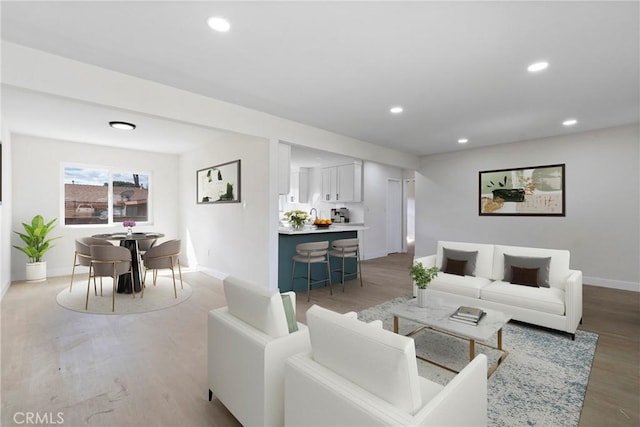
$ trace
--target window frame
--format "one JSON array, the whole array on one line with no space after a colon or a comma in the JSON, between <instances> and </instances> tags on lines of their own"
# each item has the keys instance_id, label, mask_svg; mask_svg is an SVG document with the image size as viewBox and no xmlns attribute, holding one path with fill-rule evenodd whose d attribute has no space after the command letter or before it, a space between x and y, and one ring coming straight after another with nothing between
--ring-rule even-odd
<instances>
[{"instance_id":1,"label":"window frame","mask_svg":"<svg viewBox=\"0 0 640 427\"><path fill-rule=\"evenodd\" d=\"M139 169L132 170L128 168L91 164L71 162L62 162L60 165L60 216L61 220L59 225L63 227L76 228L103 228L116 226L122 223L119 221L114 221L113 198L114 194L113 178L115 174L134 174L147 176L148 180L147 189L147 221L136 221L137 225L153 225L153 207L152 203L153 197L153 177L151 172ZM103 224L67 224L65 207L66 203L66 190L65 186L66 172L66 168L73 168L103 170L107 172L108 181L107 196L107 205L108 213L107 222Z\"/></svg>"}]
</instances>

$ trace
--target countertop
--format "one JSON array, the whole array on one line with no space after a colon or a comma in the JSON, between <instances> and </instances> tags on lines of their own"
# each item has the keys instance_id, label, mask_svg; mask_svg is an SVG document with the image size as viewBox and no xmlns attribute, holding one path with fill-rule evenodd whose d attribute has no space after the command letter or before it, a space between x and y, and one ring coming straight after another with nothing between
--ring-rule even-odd
<instances>
[{"instance_id":1,"label":"countertop","mask_svg":"<svg viewBox=\"0 0 640 427\"><path fill-rule=\"evenodd\" d=\"M351 224L343 223L339 225L333 224L327 228L318 228L312 225L310 226L306 226L301 230L294 230L288 227L281 226L278 230L279 234L290 235L310 234L325 233L330 233L352 231L359 231L369 229L362 224Z\"/></svg>"}]
</instances>

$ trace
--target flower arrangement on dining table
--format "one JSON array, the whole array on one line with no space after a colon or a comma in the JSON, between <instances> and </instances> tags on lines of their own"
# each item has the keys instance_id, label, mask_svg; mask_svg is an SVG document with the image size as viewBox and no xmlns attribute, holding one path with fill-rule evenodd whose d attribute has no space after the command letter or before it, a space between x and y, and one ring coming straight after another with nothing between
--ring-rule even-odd
<instances>
[{"instance_id":1,"label":"flower arrangement on dining table","mask_svg":"<svg viewBox=\"0 0 640 427\"><path fill-rule=\"evenodd\" d=\"M133 231L133 227L137 226L136 225L136 222L132 220L126 220L122 223L124 227L127 227L127 234L131 235Z\"/></svg>"},{"instance_id":2,"label":"flower arrangement on dining table","mask_svg":"<svg viewBox=\"0 0 640 427\"><path fill-rule=\"evenodd\" d=\"M304 227L305 223L309 222L310 218L309 214L307 212L300 210L294 210L283 213L288 220L293 229L300 229Z\"/></svg>"}]
</instances>

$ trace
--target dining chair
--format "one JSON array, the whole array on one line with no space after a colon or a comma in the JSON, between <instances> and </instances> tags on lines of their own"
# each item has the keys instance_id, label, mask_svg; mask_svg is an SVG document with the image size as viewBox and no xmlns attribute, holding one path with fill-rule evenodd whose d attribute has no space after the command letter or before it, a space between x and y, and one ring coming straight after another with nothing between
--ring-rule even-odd
<instances>
[{"instance_id":1,"label":"dining chair","mask_svg":"<svg viewBox=\"0 0 640 427\"><path fill-rule=\"evenodd\" d=\"M296 254L292 258L292 263L291 286L294 290L293 283L296 278L305 278L307 281L307 286L308 290L307 301L310 301L310 292L312 284L328 282L330 289L330 293L332 296L331 275L329 261L327 257L329 242L327 241L321 241L319 242L315 242L301 243L296 246ZM312 279L311 268L312 264L326 264L327 276L325 279L314 280ZM297 263L307 264L307 276L295 276L295 269Z\"/></svg>"},{"instance_id":2,"label":"dining chair","mask_svg":"<svg viewBox=\"0 0 640 427\"><path fill-rule=\"evenodd\" d=\"M141 297L144 297L144 292L146 280L146 275L148 270L153 270L153 284L156 285L157 273L159 269L170 269L172 273L174 292L175 299L177 296L177 292L174 266L178 267L181 289L183 289L183 285L180 262L181 240L169 240L151 248L142 256L143 261L144 271L142 286L142 292Z\"/></svg>"},{"instance_id":3,"label":"dining chair","mask_svg":"<svg viewBox=\"0 0 640 427\"><path fill-rule=\"evenodd\" d=\"M335 240L331 243L332 248L329 252L329 258L337 258L341 260L340 267L332 270L332 272L339 272L341 275L341 281L344 292L345 275L350 276L356 275L355 276L360 278L360 285L363 286L362 277L360 252L359 249L359 238L351 238L349 239L343 239ZM355 271L346 271L345 262L348 259L355 259L356 267Z\"/></svg>"},{"instance_id":4,"label":"dining chair","mask_svg":"<svg viewBox=\"0 0 640 427\"><path fill-rule=\"evenodd\" d=\"M137 241L138 247L138 252L141 256L145 254L148 250L155 246L156 243L158 239L142 239Z\"/></svg>"},{"instance_id":5,"label":"dining chair","mask_svg":"<svg viewBox=\"0 0 640 427\"><path fill-rule=\"evenodd\" d=\"M82 237L75 240L75 245L74 262L72 270L72 274L69 292L71 292L75 273L75 269L79 266L90 267L91 261L91 256L90 245L112 245L109 241L102 239L96 239L92 237ZM97 294L96 284L94 279L94 290ZM101 288L102 286L102 280L101 282Z\"/></svg>"},{"instance_id":6,"label":"dining chair","mask_svg":"<svg viewBox=\"0 0 640 427\"><path fill-rule=\"evenodd\" d=\"M112 303L112 312L115 312L115 298L118 276L125 274L130 274L131 278L131 283L133 283L133 275L131 253L127 248L119 246L107 245L93 245L90 247L91 255L91 261L89 275L89 281L87 287L87 292L85 310L88 310L89 291L91 278L100 277L112 277L113 282ZM135 292L131 292L134 299L135 297Z\"/></svg>"}]
</instances>

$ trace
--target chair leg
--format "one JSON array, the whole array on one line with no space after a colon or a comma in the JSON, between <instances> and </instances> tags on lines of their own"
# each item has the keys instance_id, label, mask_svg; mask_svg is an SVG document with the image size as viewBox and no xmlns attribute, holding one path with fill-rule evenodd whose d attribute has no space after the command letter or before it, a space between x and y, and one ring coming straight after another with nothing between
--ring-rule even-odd
<instances>
[{"instance_id":1,"label":"chair leg","mask_svg":"<svg viewBox=\"0 0 640 427\"><path fill-rule=\"evenodd\" d=\"M179 258L178 257L177 262L179 272L179 276L181 285L181 289L184 289L183 284L182 276L181 271L181 266Z\"/></svg>"},{"instance_id":2,"label":"chair leg","mask_svg":"<svg viewBox=\"0 0 640 427\"><path fill-rule=\"evenodd\" d=\"M88 310L88 303L89 295L91 280L91 276L92 266L90 265L88 282L87 286L87 290L85 306L85 310ZM95 278L94 279L95 281Z\"/></svg>"},{"instance_id":3,"label":"chair leg","mask_svg":"<svg viewBox=\"0 0 640 427\"><path fill-rule=\"evenodd\" d=\"M311 267L310 269L311 264L309 261L307 264L307 273L308 291L307 299L308 303L310 299L311 281Z\"/></svg>"},{"instance_id":4,"label":"chair leg","mask_svg":"<svg viewBox=\"0 0 640 427\"><path fill-rule=\"evenodd\" d=\"M291 289L294 290L294 276L296 264L296 260L292 261L291 278L290 285L291 283Z\"/></svg>"},{"instance_id":5,"label":"chair leg","mask_svg":"<svg viewBox=\"0 0 640 427\"><path fill-rule=\"evenodd\" d=\"M357 265L357 273L358 273L360 280L360 284L362 288L363 286L362 274L361 263L360 254L358 250L356 261Z\"/></svg>"},{"instance_id":6,"label":"chair leg","mask_svg":"<svg viewBox=\"0 0 640 427\"><path fill-rule=\"evenodd\" d=\"M345 287L345 257L343 252L342 261L342 267L341 276L341 280L343 291L344 293Z\"/></svg>"},{"instance_id":7,"label":"chair leg","mask_svg":"<svg viewBox=\"0 0 640 427\"><path fill-rule=\"evenodd\" d=\"M73 283L75 270L77 263L76 265L77 259L77 251L74 255L74 265L73 265L71 281L69 291L70 293L72 290Z\"/></svg>"},{"instance_id":8,"label":"chair leg","mask_svg":"<svg viewBox=\"0 0 640 427\"><path fill-rule=\"evenodd\" d=\"M156 269L154 269L153 272L153 285L156 286L157 274L158 270Z\"/></svg>"},{"instance_id":9,"label":"chair leg","mask_svg":"<svg viewBox=\"0 0 640 427\"><path fill-rule=\"evenodd\" d=\"M173 282L174 291L174 295L177 300L177 294L175 278L175 272L173 266L173 264L170 269L171 269Z\"/></svg>"},{"instance_id":10,"label":"chair leg","mask_svg":"<svg viewBox=\"0 0 640 427\"><path fill-rule=\"evenodd\" d=\"M328 259L327 260L326 264L327 268L327 279L329 283L330 291L330 295L332 295L332 285L331 276L330 263Z\"/></svg>"},{"instance_id":11,"label":"chair leg","mask_svg":"<svg viewBox=\"0 0 640 427\"><path fill-rule=\"evenodd\" d=\"M117 277L115 274L115 266L114 268L113 282L112 301L112 312L115 312L115 299L116 287Z\"/></svg>"}]
</instances>

